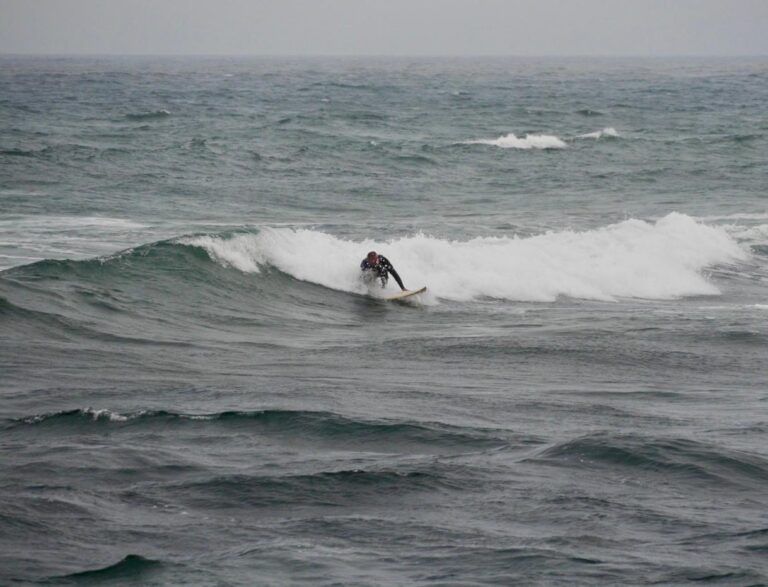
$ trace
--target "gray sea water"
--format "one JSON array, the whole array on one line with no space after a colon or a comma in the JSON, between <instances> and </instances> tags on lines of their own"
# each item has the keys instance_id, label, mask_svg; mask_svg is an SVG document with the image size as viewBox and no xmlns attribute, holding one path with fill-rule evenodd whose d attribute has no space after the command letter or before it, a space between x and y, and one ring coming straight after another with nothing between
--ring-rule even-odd
<instances>
[{"instance_id":1,"label":"gray sea water","mask_svg":"<svg viewBox=\"0 0 768 587\"><path fill-rule=\"evenodd\" d=\"M431 59L43 58L4 56L0 69L0 584L281 585L766 585L768 574L768 59ZM412 303L391 303L371 294L359 280L359 262L371 248L387 255L409 288L429 287Z\"/></svg>"}]
</instances>

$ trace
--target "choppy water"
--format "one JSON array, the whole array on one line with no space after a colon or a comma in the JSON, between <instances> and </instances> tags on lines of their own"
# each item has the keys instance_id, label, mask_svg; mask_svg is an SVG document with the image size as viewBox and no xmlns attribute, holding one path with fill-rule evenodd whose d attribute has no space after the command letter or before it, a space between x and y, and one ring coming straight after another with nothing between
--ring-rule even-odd
<instances>
[{"instance_id":1,"label":"choppy water","mask_svg":"<svg viewBox=\"0 0 768 587\"><path fill-rule=\"evenodd\" d=\"M681 584L756 585L768 583L768 107L768 59L692 60L440 60L76 59L0 58L0 582L261 585ZM358 262L372 247L387 255L409 287L430 287L416 304L392 304L371 297L358 280Z\"/></svg>"}]
</instances>

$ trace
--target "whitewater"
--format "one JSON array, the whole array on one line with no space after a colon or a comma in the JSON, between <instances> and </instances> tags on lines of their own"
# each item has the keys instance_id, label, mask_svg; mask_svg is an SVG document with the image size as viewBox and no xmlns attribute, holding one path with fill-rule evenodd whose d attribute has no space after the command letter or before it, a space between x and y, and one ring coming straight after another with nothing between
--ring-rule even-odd
<instances>
[{"instance_id":1,"label":"whitewater","mask_svg":"<svg viewBox=\"0 0 768 587\"><path fill-rule=\"evenodd\" d=\"M768 255L766 59L431 59L69 58L4 56L0 69L0 584L371 585L756 585L768 583L765 499L768 465L765 382L768 378ZM370 291L360 279L360 262L371 249L388 257L409 289L428 286L427 294L405 303L384 301L398 286Z\"/></svg>"},{"instance_id":2,"label":"whitewater","mask_svg":"<svg viewBox=\"0 0 768 587\"><path fill-rule=\"evenodd\" d=\"M357 265L363 251L380 250L397 259L403 273L429 283L435 296L449 300L462 301L485 297L522 301L554 301L560 296L609 301L622 297L669 299L695 295L716 295L721 292L701 272L708 267L745 261L750 255L722 228L710 227L682 214L673 213L653 223L629 220L597 230L552 232L530 237L483 237L461 242L435 238L422 234L385 242L344 240L325 233L305 229L267 228L255 235L243 234L227 238L204 236L180 239L180 243L202 247L218 262L246 272L258 272L260 266L270 265L298 279L349 292L365 293Z\"/></svg>"}]
</instances>

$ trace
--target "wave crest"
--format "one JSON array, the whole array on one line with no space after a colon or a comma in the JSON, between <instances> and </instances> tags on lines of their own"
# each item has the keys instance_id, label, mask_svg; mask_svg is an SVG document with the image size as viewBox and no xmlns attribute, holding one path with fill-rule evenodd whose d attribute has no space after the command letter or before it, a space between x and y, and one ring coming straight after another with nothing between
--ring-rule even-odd
<instances>
[{"instance_id":1,"label":"wave crest","mask_svg":"<svg viewBox=\"0 0 768 587\"><path fill-rule=\"evenodd\" d=\"M256 234L242 234L229 237L210 236L186 238L181 242L203 248L216 262L247 272L259 271L262 266L272 266L297 279L348 292L366 293L359 279L359 264L366 251L379 250L392 261L408 287L428 285L431 292L443 299L462 301L486 297L522 301L553 301L561 296L583 299L614 301L618 298L671 299L696 295L719 295L719 290L702 272L710 266L745 260L749 255L725 229L700 223L685 214L673 213L653 223L633 219L593 230L549 232L531 237L481 237L465 241L452 241L421 234L385 242L369 240L353 241L306 229L268 228Z\"/></svg>"},{"instance_id":2,"label":"wave crest","mask_svg":"<svg viewBox=\"0 0 768 587\"><path fill-rule=\"evenodd\" d=\"M589 138L593 139L610 138L617 138L620 136L616 129L612 127L606 127L604 129L590 133L583 134L578 136L577 138Z\"/></svg>"},{"instance_id":3,"label":"wave crest","mask_svg":"<svg viewBox=\"0 0 768 587\"><path fill-rule=\"evenodd\" d=\"M200 426L204 427L242 428L267 434L286 434L330 441L348 442L352 440L357 444L394 446L399 445L420 446L421 451L431 446L437 448L457 447L477 449L506 447L510 441L529 443L538 441L528 437L519 437L497 430L460 427L434 422L414 422L395 420L367 420L348 417L329 412L280 410L231 411L208 414L185 414L162 410L122 413L106 409L85 408L31 416L10 421L7 427L17 429L50 430L60 434L67 429L80 433L85 427L89 430L102 429L106 431L129 428Z\"/></svg>"}]
</instances>

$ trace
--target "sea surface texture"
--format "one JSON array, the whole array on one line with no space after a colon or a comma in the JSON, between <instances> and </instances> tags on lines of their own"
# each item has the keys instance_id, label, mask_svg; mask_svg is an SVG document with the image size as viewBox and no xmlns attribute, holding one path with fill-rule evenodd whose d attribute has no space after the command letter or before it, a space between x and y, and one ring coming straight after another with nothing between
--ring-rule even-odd
<instances>
[{"instance_id":1,"label":"sea surface texture","mask_svg":"<svg viewBox=\"0 0 768 587\"><path fill-rule=\"evenodd\" d=\"M0 57L0 584L283 585L768 585L768 59L428 59L42 58ZM398 287L369 291L359 278L359 261L373 248L390 259L408 288L429 290L410 304L382 301Z\"/></svg>"}]
</instances>

